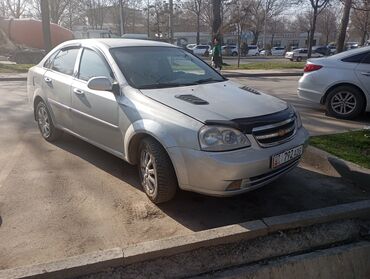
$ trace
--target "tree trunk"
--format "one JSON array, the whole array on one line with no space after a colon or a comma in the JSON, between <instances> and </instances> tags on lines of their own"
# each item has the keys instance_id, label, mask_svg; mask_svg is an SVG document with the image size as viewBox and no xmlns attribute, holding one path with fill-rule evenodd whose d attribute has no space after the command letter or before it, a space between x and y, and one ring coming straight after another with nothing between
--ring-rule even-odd
<instances>
[{"instance_id":1,"label":"tree trunk","mask_svg":"<svg viewBox=\"0 0 370 279\"><path fill-rule=\"evenodd\" d=\"M341 20L341 23L339 33L337 40L337 53L344 51L344 47L346 36L348 24L349 22L350 12L352 4L352 0L345 0L344 10L343 12L343 16Z\"/></svg>"},{"instance_id":2,"label":"tree trunk","mask_svg":"<svg viewBox=\"0 0 370 279\"><path fill-rule=\"evenodd\" d=\"M309 40L308 45L308 55L307 53L308 58L311 58L312 52L312 50L314 38L316 26L317 17L318 9L316 8L314 8L313 18L312 21L312 25L311 27Z\"/></svg>"},{"instance_id":3,"label":"tree trunk","mask_svg":"<svg viewBox=\"0 0 370 279\"><path fill-rule=\"evenodd\" d=\"M252 32L254 36L252 43L252 45L257 45L257 44L259 37L260 32L258 31L253 32L255 31L252 31Z\"/></svg>"},{"instance_id":4,"label":"tree trunk","mask_svg":"<svg viewBox=\"0 0 370 279\"><path fill-rule=\"evenodd\" d=\"M214 38L218 38L218 40L221 40L221 0L212 0L213 21L212 26L212 37Z\"/></svg>"},{"instance_id":5,"label":"tree trunk","mask_svg":"<svg viewBox=\"0 0 370 279\"><path fill-rule=\"evenodd\" d=\"M359 43L363 46L365 43L368 32L369 24L369 16L370 12L368 11L366 11L366 16L365 20L363 34L362 33L361 43Z\"/></svg>"},{"instance_id":6,"label":"tree trunk","mask_svg":"<svg viewBox=\"0 0 370 279\"><path fill-rule=\"evenodd\" d=\"M48 0L41 0L40 4L41 6L42 25L43 29L44 48L48 53L52 48L51 38L50 27L50 21L49 8L49 4Z\"/></svg>"},{"instance_id":7,"label":"tree trunk","mask_svg":"<svg viewBox=\"0 0 370 279\"><path fill-rule=\"evenodd\" d=\"M197 27L196 42L198 46L200 43L200 14L198 11L197 16Z\"/></svg>"}]
</instances>

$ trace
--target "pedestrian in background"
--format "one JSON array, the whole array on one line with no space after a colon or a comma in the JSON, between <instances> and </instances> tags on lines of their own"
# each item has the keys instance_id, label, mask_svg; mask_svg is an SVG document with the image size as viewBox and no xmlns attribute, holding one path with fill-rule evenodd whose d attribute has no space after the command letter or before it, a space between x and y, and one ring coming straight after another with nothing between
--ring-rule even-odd
<instances>
[{"instance_id":1,"label":"pedestrian in background","mask_svg":"<svg viewBox=\"0 0 370 279\"><path fill-rule=\"evenodd\" d=\"M222 60L221 47L218 39L216 37L214 40L214 45L212 51L212 65L216 70L221 71L222 67Z\"/></svg>"}]
</instances>

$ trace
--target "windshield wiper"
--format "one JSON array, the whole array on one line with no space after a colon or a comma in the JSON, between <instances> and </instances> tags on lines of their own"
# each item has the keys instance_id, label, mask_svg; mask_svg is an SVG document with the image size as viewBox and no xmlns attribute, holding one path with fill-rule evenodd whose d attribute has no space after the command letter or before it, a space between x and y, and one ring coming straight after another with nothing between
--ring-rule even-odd
<instances>
[{"instance_id":1,"label":"windshield wiper","mask_svg":"<svg viewBox=\"0 0 370 279\"><path fill-rule=\"evenodd\" d=\"M219 80L211 78L207 78L205 79L201 79L194 82L196 84L202 84L212 82L220 82L223 80Z\"/></svg>"},{"instance_id":2,"label":"windshield wiper","mask_svg":"<svg viewBox=\"0 0 370 279\"><path fill-rule=\"evenodd\" d=\"M154 83L156 84L144 85L139 87L139 89L154 89L163 88L174 87L185 86L188 84L174 83Z\"/></svg>"}]
</instances>

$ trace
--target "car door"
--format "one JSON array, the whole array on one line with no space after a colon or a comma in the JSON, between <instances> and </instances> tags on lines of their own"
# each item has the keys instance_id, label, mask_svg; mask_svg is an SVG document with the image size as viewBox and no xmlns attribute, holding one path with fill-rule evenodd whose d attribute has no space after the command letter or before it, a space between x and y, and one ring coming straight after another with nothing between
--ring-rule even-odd
<instances>
[{"instance_id":1,"label":"car door","mask_svg":"<svg viewBox=\"0 0 370 279\"><path fill-rule=\"evenodd\" d=\"M367 54L357 66L355 70L357 76L361 83L363 88L365 88L365 89L370 96L370 50Z\"/></svg>"},{"instance_id":2,"label":"car door","mask_svg":"<svg viewBox=\"0 0 370 279\"><path fill-rule=\"evenodd\" d=\"M87 48L83 48L76 78L72 83L72 112L74 131L91 142L107 148L111 151L123 152L123 144L122 135L119 128L119 115L118 111L119 107L117 101L117 95L111 91L103 91L93 90L88 88L88 80L94 77L106 77L114 83L114 76L112 71L104 57L99 51Z\"/></svg>"},{"instance_id":3,"label":"car door","mask_svg":"<svg viewBox=\"0 0 370 279\"><path fill-rule=\"evenodd\" d=\"M77 56L79 51L79 47L66 47L57 52L48 62L46 66L48 70L44 73L43 80L42 89L46 94L48 103L54 116L55 124L60 127L70 129L72 128L72 124L70 112L71 102L71 85L74 78L73 76L75 71Z\"/></svg>"}]
</instances>

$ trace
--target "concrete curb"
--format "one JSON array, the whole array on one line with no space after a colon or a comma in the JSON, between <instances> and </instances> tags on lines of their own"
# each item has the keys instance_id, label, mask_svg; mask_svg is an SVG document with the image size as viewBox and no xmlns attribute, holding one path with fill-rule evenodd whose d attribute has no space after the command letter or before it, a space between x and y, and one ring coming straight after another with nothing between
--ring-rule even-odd
<instances>
[{"instance_id":1,"label":"concrete curb","mask_svg":"<svg viewBox=\"0 0 370 279\"><path fill-rule=\"evenodd\" d=\"M0 82L3 81L27 81L27 77L0 77Z\"/></svg>"},{"instance_id":2,"label":"concrete curb","mask_svg":"<svg viewBox=\"0 0 370 279\"><path fill-rule=\"evenodd\" d=\"M319 224L337 221L348 218L361 218L370 216L370 200L363 201L340 205L319 209L279 216L238 224L197 232L187 235L141 243L123 248L118 248L72 257L49 263L22 267L0 271L0 278L8 279L23 278L68 278L85 275L106 269L140 262L162 257L167 257L178 254L191 251L205 247L233 243L242 240L254 239L260 237L279 231L309 226L313 224Z\"/></svg>"}]
</instances>

